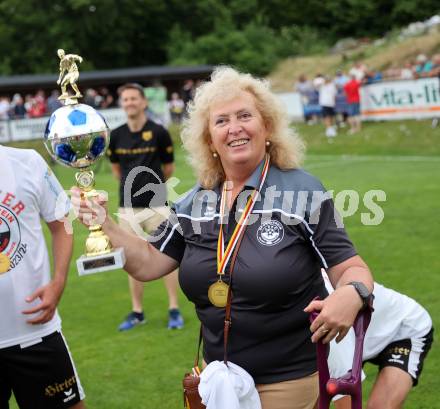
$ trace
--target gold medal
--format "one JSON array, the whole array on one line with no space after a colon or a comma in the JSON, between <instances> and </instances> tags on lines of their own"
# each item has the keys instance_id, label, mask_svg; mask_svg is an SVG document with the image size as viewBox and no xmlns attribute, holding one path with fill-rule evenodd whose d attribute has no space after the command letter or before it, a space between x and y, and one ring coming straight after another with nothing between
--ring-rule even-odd
<instances>
[{"instance_id":1,"label":"gold medal","mask_svg":"<svg viewBox=\"0 0 440 409\"><path fill-rule=\"evenodd\" d=\"M213 305L217 307L222 308L226 307L227 303L227 299L229 286L225 283L220 280L209 286L208 297L210 301Z\"/></svg>"},{"instance_id":2,"label":"gold medal","mask_svg":"<svg viewBox=\"0 0 440 409\"><path fill-rule=\"evenodd\" d=\"M6 254L2 253L0 253L0 274L7 273L5 272L9 271L10 267L11 264L10 259Z\"/></svg>"},{"instance_id":3,"label":"gold medal","mask_svg":"<svg viewBox=\"0 0 440 409\"><path fill-rule=\"evenodd\" d=\"M223 228L221 224L220 226L217 244L217 273L219 277L218 281L210 286L208 290L208 298L213 305L220 308L226 307L228 295L229 286L223 282L221 278L225 273L226 266L230 258L231 257L240 237L244 230L255 203L257 199L257 195L261 189L268 173L270 160L269 155L266 155L264 164L260 178L260 182L259 189L254 189L246 204L239 221L235 227L228 244L225 250L223 234ZM220 220L223 220L226 204L226 194L227 190L225 181L223 185L220 206Z\"/></svg>"}]
</instances>

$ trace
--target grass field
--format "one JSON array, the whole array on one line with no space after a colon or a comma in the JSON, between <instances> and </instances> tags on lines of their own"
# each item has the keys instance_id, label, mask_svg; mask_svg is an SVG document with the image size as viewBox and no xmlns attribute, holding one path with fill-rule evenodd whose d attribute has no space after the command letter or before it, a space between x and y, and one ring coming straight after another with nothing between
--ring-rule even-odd
<instances>
[{"instance_id":1,"label":"grass field","mask_svg":"<svg viewBox=\"0 0 440 409\"><path fill-rule=\"evenodd\" d=\"M305 139L309 148L305 168L321 179L327 188L339 192L346 189L356 190L361 196L370 189L380 189L386 192L387 200L382 205L385 215L383 222L377 226L364 226L361 222L361 213L366 211L363 205L353 216L345 219L347 229L359 252L369 265L377 281L415 298L429 310L438 329L440 322L440 261L438 254L440 243L439 201L440 197L440 128L432 129L428 121L415 122L368 123L360 135L349 136L344 132L330 145L325 138L321 126L298 126L298 131ZM126 274L120 270L79 278L72 262L69 281L60 306L64 329L87 395L87 407L94 409L130 409L183 408L181 378L193 361L198 331L198 324L192 305L181 295L181 306L186 322L185 329L170 332L166 328L167 301L163 282L147 283L144 305L148 320L147 324L126 333L119 333L116 328L130 307ZM405 407L412 409L427 409L440 408L439 376L437 368L440 364L440 352L436 340L426 362L420 384L412 391ZM177 190L182 193L193 184L194 178L185 161L184 154L176 142L177 177L181 180ZM108 165L104 163L97 176L97 187L109 191L112 210L117 206L117 184L110 174ZM82 252L87 230L75 223L75 260ZM72 170L56 166L54 170L65 188L69 188L74 179ZM367 379L364 384L364 392L368 394L376 368L366 365Z\"/></svg>"}]
</instances>

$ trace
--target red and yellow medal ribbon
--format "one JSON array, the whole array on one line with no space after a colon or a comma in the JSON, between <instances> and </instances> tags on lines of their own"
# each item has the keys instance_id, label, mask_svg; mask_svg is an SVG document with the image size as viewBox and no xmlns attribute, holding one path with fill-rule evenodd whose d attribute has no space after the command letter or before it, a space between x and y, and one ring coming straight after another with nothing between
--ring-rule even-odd
<instances>
[{"instance_id":1,"label":"red and yellow medal ribbon","mask_svg":"<svg viewBox=\"0 0 440 409\"><path fill-rule=\"evenodd\" d=\"M220 225L217 249L217 273L221 280L221 276L225 274L225 269L239 238L241 233L245 227L256 201L257 196L261 190L268 172L270 159L269 155L266 155L260 178L260 183L258 189L253 190L247 202L242 214L234 230L225 251L224 242L224 238L222 225ZM226 181L223 185L220 207L220 220L223 221L224 214L226 203L226 197L227 193L226 188Z\"/></svg>"}]
</instances>

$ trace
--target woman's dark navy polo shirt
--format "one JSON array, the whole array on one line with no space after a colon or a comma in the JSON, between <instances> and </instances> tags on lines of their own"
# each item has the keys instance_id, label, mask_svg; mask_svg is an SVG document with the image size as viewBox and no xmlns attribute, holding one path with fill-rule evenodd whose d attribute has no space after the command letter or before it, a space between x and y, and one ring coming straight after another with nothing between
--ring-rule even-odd
<instances>
[{"instance_id":1,"label":"woman's dark navy polo shirt","mask_svg":"<svg viewBox=\"0 0 440 409\"><path fill-rule=\"evenodd\" d=\"M259 199L255 205L236 260L232 283L233 298L232 305L232 323L228 347L228 359L248 371L257 383L271 383L300 378L316 372L316 346L310 342L309 317L303 310L311 300L318 296L324 298L327 294L320 271L321 267L329 268L357 254L335 211L332 199L327 196L321 182L301 169L283 171L271 165ZM151 243L161 251L179 262L179 282L188 299L195 304L197 314L203 325L204 357L208 363L213 360L223 360L223 332L225 309L214 307L208 300L208 287L217 280L216 256L217 242L220 225L220 188L208 192L197 186L174 206L174 213L155 233L156 239ZM259 185L262 162L247 182L243 193L234 204L223 226L227 243L245 204L247 195Z\"/></svg>"}]
</instances>

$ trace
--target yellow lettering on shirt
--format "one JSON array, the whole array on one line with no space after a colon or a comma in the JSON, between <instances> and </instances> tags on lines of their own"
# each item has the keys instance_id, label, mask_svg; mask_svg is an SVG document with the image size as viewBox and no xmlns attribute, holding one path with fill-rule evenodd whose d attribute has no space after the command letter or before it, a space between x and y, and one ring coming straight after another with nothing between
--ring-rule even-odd
<instances>
[{"instance_id":1,"label":"yellow lettering on shirt","mask_svg":"<svg viewBox=\"0 0 440 409\"><path fill-rule=\"evenodd\" d=\"M135 155L147 153L152 153L156 151L156 147L142 147L144 148L127 149L123 148L119 148L114 151L118 155Z\"/></svg>"}]
</instances>

